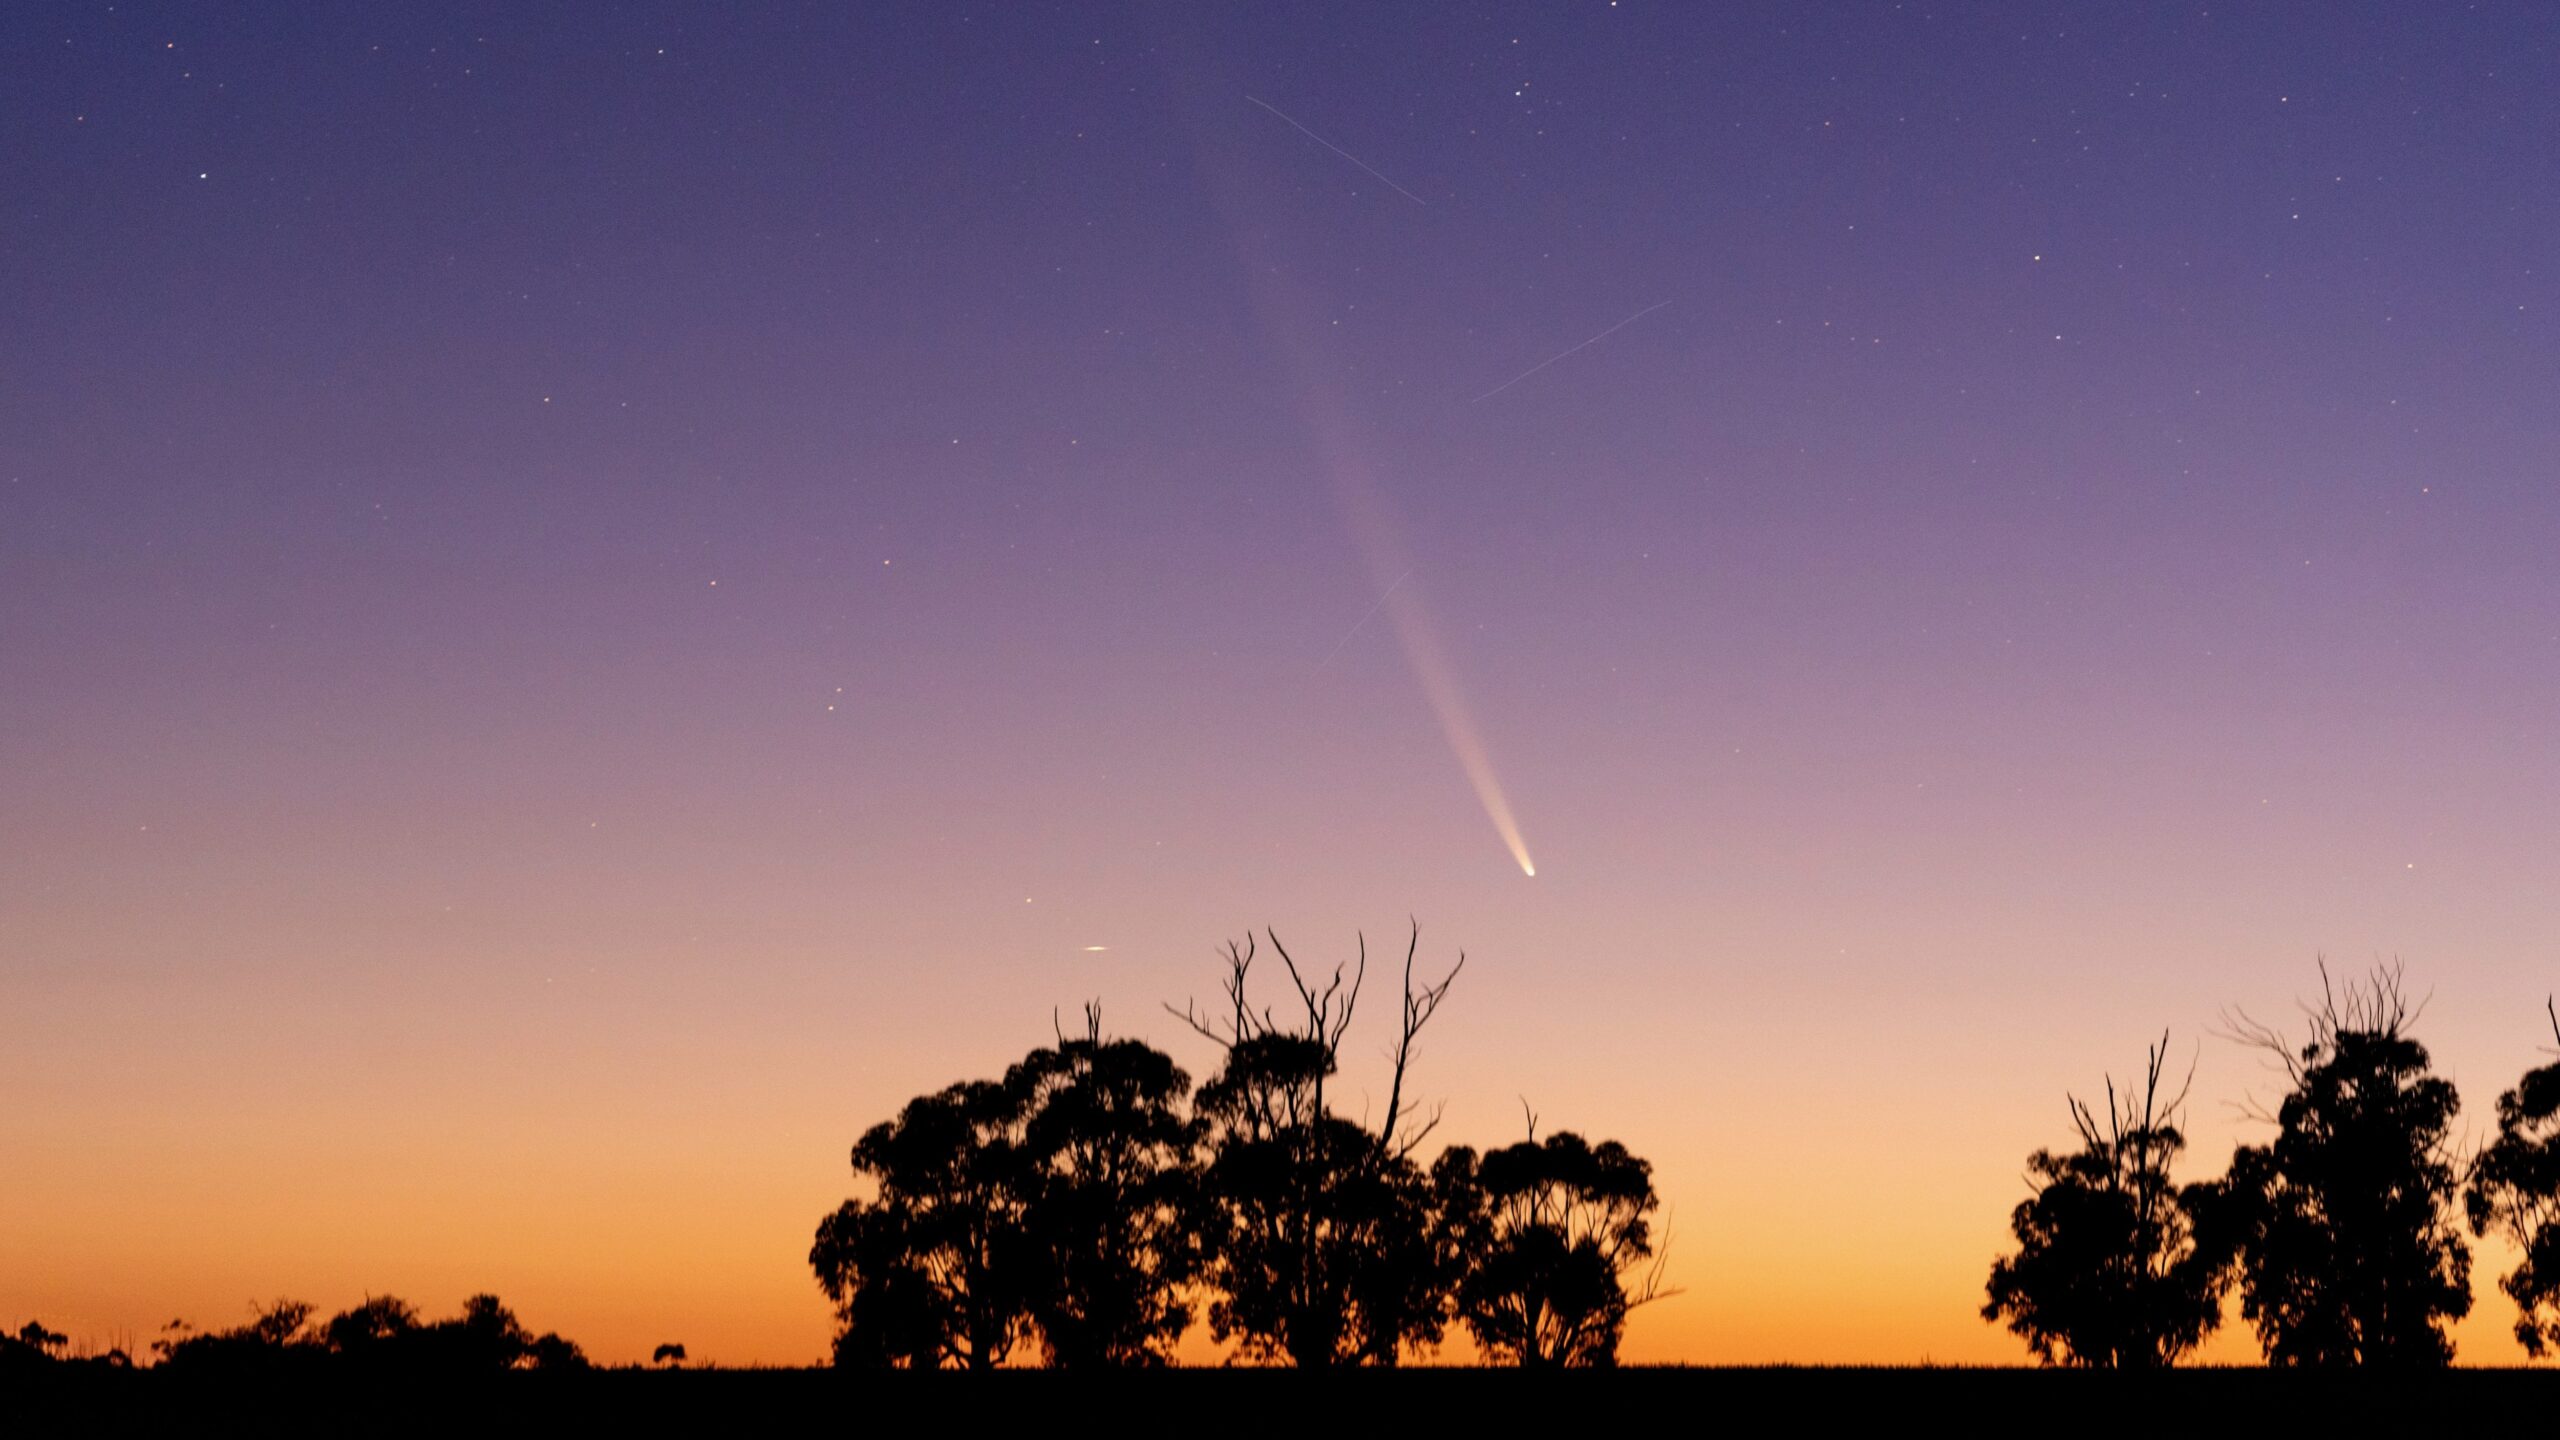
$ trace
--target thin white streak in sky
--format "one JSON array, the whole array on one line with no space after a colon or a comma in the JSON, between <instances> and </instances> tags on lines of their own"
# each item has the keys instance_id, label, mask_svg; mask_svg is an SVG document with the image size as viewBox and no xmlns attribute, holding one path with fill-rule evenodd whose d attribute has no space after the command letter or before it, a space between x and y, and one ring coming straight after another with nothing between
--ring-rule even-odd
<instances>
[{"instance_id":1,"label":"thin white streak in sky","mask_svg":"<svg viewBox=\"0 0 2560 1440\"><path fill-rule=\"evenodd\" d=\"M1333 144L1304 125L1260 99L1248 95L1244 98L1281 119L1329 150L1347 160L1401 195L1419 205L1427 206L1427 202L1400 186L1348 152Z\"/></svg>"},{"instance_id":2,"label":"thin white streak in sky","mask_svg":"<svg viewBox=\"0 0 2560 1440\"><path fill-rule=\"evenodd\" d=\"M1665 300L1641 310L1603 331L1476 397L1471 403L1480 403L1578 351L1591 345L1672 302Z\"/></svg>"},{"instance_id":3,"label":"thin white streak in sky","mask_svg":"<svg viewBox=\"0 0 2560 1440\"><path fill-rule=\"evenodd\" d=\"M1374 617L1387 601L1412 573L1408 567L1338 641L1316 668L1320 671L1330 663L1369 620Z\"/></svg>"}]
</instances>

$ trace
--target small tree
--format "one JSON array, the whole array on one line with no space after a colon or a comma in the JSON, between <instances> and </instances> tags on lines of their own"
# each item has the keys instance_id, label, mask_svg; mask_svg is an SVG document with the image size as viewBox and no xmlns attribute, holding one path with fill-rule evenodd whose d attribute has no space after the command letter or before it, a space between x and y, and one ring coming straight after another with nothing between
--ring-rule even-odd
<instances>
[{"instance_id":1,"label":"small tree","mask_svg":"<svg viewBox=\"0 0 2560 1440\"><path fill-rule=\"evenodd\" d=\"M2428 1051L2407 1032L2414 1021L2396 964L2338 992L2322 966L2323 1001L2308 1008L2312 1033L2298 1048L2243 1014L2234 1016L2234 1036L2276 1056L2292 1085L2273 1118L2280 1130L2272 1143L2236 1151L2213 1225L2238 1254L2243 1305L2270 1364L2289 1366L2441 1367L2453 1354L2443 1323L2469 1313L2469 1254L2456 1223L2457 1168L2447 1135L2459 1103L2453 1084L2431 1073Z\"/></svg>"},{"instance_id":2,"label":"small tree","mask_svg":"<svg viewBox=\"0 0 2560 1440\"><path fill-rule=\"evenodd\" d=\"M1034 1176L1023 1134L1029 1096L1021 1084L980 1081L960 1084L910 1102L895 1120L871 1128L853 1148L852 1166L877 1186L872 1200L849 1199L820 1225L809 1259L825 1292L838 1307L837 1363L845 1365L959 1366L976 1369L1000 1365L1030 1330L1029 1300L1039 1270L1025 1215Z\"/></svg>"},{"instance_id":3,"label":"small tree","mask_svg":"<svg viewBox=\"0 0 2560 1440\"><path fill-rule=\"evenodd\" d=\"M1651 1233L1651 1216L1658 1207L1648 1164L1612 1140L1594 1146L1570 1131L1537 1141L1533 1117L1528 1140L1477 1157L1462 1147L1445 1152L1433 1170L1470 1262L1457 1289L1457 1310L1489 1357L1528 1368L1613 1366L1628 1311L1665 1295Z\"/></svg>"},{"instance_id":4,"label":"small tree","mask_svg":"<svg viewBox=\"0 0 2560 1440\"><path fill-rule=\"evenodd\" d=\"M553 1332L546 1332L529 1341L525 1359L525 1368L544 1373L575 1373L587 1371L593 1367L580 1344Z\"/></svg>"},{"instance_id":5,"label":"small tree","mask_svg":"<svg viewBox=\"0 0 2560 1440\"><path fill-rule=\"evenodd\" d=\"M2065 1155L2039 1149L2027 1161L2032 1194L2016 1206L2010 1220L2019 1250L1992 1265L1982 1316L2008 1325L2044 1363L2117 1368L2173 1366L2218 1325L2228 1258L2197 1241L2196 1213L2219 1193L2210 1185L2176 1186L2169 1172L2185 1143L2177 1124L2186 1091L2163 1101L2160 1092L2168 1037L2149 1049L2141 1098L2118 1097L2111 1078L2107 1082L2108 1118L2101 1122L2087 1103L2067 1097L2080 1148Z\"/></svg>"},{"instance_id":6,"label":"small tree","mask_svg":"<svg viewBox=\"0 0 2560 1440\"><path fill-rule=\"evenodd\" d=\"M1007 1076L1007 1087L1027 1096L1025 1229L1039 1269L1027 1289L1030 1316L1051 1366L1078 1368L1164 1364L1193 1317L1180 1292L1197 1263L1187 1226L1199 1125L1182 1112L1190 1078L1167 1056L1137 1040L1104 1040L1098 1007L1087 1006L1085 1035L1032 1053Z\"/></svg>"},{"instance_id":7,"label":"small tree","mask_svg":"<svg viewBox=\"0 0 2560 1440\"><path fill-rule=\"evenodd\" d=\"M0 1375L16 1369L49 1367L64 1359L69 1341L66 1335L51 1330L38 1321L29 1319L14 1335L0 1332Z\"/></svg>"},{"instance_id":8,"label":"small tree","mask_svg":"<svg viewBox=\"0 0 2560 1440\"><path fill-rule=\"evenodd\" d=\"M688 1358L686 1348L682 1343L666 1342L656 1346L652 1353L652 1364L664 1367L682 1367Z\"/></svg>"},{"instance_id":9,"label":"small tree","mask_svg":"<svg viewBox=\"0 0 2560 1440\"><path fill-rule=\"evenodd\" d=\"M2501 1233L2518 1246L2523 1259L2500 1283L2519 1309L2514 1333L2530 1355L2539 1358L2560 1345L2560 1060L2528 1071L2497 1103L2499 1134L2475 1161L2465 1199L2474 1234ZM2556 1042L2560 1040L2560 1010L2545 1002Z\"/></svg>"}]
</instances>

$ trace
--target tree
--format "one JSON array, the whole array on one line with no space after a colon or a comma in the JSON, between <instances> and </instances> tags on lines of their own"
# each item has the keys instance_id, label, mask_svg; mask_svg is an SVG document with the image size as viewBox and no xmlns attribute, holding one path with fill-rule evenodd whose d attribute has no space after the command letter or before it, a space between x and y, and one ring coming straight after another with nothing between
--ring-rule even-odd
<instances>
[{"instance_id":1,"label":"tree","mask_svg":"<svg viewBox=\"0 0 2560 1440\"><path fill-rule=\"evenodd\" d=\"M2108 1118L2103 1122L2077 1097L2066 1097L2081 1146L2070 1154L2038 1149L2027 1161L2033 1194L2016 1206L2010 1220L2019 1250L1993 1262L1982 1317L2006 1322L2044 1363L2117 1368L2152 1368L2175 1364L2217 1326L2228 1273L2227 1255L2197 1243L2196 1213L2220 1193L2210 1184L2177 1187L2169 1171L2185 1143L2177 1122L2185 1091L2163 1103L2160 1094L2167 1039L2149 1049L2141 1098L2119 1100L2110 1077L2107 1086Z\"/></svg>"},{"instance_id":2,"label":"tree","mask_svg":"<svg viewBox=\"0 0 2560 1440\"><path fill-rule=\"evenodd\" d=\"M1029 1314L1051 1365L1066 1368L1169 1364L1170 1349L1193 1320L1181 1291L1197 1263L1187 1224L1200 1125L1182 1112L1190 1079L1169 1057L1137 1040L1102 1038L1099 1007L1087 1006L1085 1035L1034 1052L1008 1074L1006 1086L1028 1098L1022 1143L1026 1162L1024 1228L1038 1267L1027 1291Z\"/></svg>"},{"instance_id":3,"label":"tree","mask_svg":"<svg viewBox=\"0 0 2560 1440\"><path fill-rule=\"evenodd\" d=\"M352 1359L372 1359L381 1357L417 1332L421 1325L413 1307L395 1296L368 1297L364 1302L333 1317L321 1331L328 1348L337 1355Z\"/></svg>"},{"instance_id":4,"label":"tree","mask_svg":"<svg viewBox=\"0 0 2560 1440\"><path fill-rule=\"evenodd\" d=\"M686 1347L680 1343L667 1342L657 1345L652 1353L651 1364L664 1367L681 1367L687 1359Z\"/></svg>"},{"instance_id":5,"label":"tree","mask_svg":"<svg viewBox=\"0 0 2560 1440\"><path fill-rule=\"evenodd\" d=\"M1334 1113L1325 1096L1365 978L1365 940L1356 966L1339 966L1321 989L1307 980L1274 932L1265 932L1298 994L1300 1014L1286 1023L1250 1002L1247 983L1257 949L1251 938L1225 948L1227 1014L1209 1019L1193 1007L1173 1012L1225 1051L1223 1065L1196 1097L1210 1156L1201 1176L1197 1221L1212 1297L1208 1316L1213 1337L1237 1341L1245 1357L1309 1368L1396 1364L1405 1350L1435 1345L1444 1334L1456 1272L1428 1182L1410 1156L1438 1119L1414 1122L1403 1097L1415 1043L1464 964L1464 955L1436 985L1415 983L1416 928L1405 959L1402 1028L1394 1052L1388 1104L1376 1134Z\"/></svg>"},{"instance_id":6,"label":"tree","mask_svg":"<svg viewBox=\"0 0 2560 1440\"><path fill-rule=\"evenodd\" d=\"M417 1337L435 1370L451 1373L484 1373L514 1369L527 1359L533 1341L512 1312L495 1295L483 1293L467 1298L461 1315L426 1327Z\"/></svg>"},{"instance_id":7,"label":"tree","mask_svg":"<svg viewBox=\"0 0 2560 1440\"><path fill-rule=\"evenodd\" d=\"M554 1332L546 1332L529 1341L525 1359L526 1368L543 1373L570 1373L583 1372L592 1368L588 1358L580 1345Z\"/></svg>"},{"instance_id":8,"label":"tree","mask_svg":"<svg viewBox=\"0 0 2560 1440\"><path fill-rule=\"evenodd\" d=\"M2465 1200L2472 1229L2476 1235L2502 1234L2517 1246L2523 1258L2500 1284L2519 1309L2514 1332L2529 1354L2539 1359L2560 1344L2560 1060L2531 1070L2497 1101L2499 1133L2474 1162ZM2545 1002L2555 1039L2560 1041L2560 1011Z\"/></svg>"},{"instance_id":9,"label":"tree","mask_svg":"<svg viewBox=\"0 0 2560 1440\"><path fill-rule=\"evenodd\" d=\"M820 1226L809 1258L823 1289L839 1310L836 1362L842 1365L958 1366L975 1369L999 1365L1030 1332L1030 1297L1040 1269L1025 1215L1035 1176L1023 1133L1031 1094L1021 1083L973 1081L910 1101L897 1118L867 1131L851 1152L853 1168L877 1187L872 1200L849 1199Z\"/></svg>"},{"instance_id":10,"label":"tree","mask_svg":"<svg viewBox=\"0 0 2560 1440\"><path fill-rule=\"evenodd\" d=\"M2416 1016L2404 998L2399 967L2385 967L2339 993L2322 966L2323 1001L2309 1012L2310 1036L2298 1047L2241 1013L2233 1021L2234 1036L2276 1055L2292 1085L2273 1118L2279 1132L2268 1146L2239 1148L2209 1220L2218 1240L2237 1253L2244 1309L2271 1364L2286 1366L2441 1367L2453 1354L2443 1323L2468 1313L2470 1253L2455 1224L2456 1167L2447 1136L2459 1103L2453 1084L2431 1073L2428 1052L2408 1032Z\"/></svg>"},{"instance_id":11,"label":"tree","mask_svg":"<svg viewBox=\"0 0 2560 1440\"><path fill-rule=\"evenodd\" d=\"M39 1321L29 1320L14 1334L0 1333L0 1376L21 1369L52 1367L64 1358L69 1341L66 1335L50 1330Z\"/></svg>"},{"instance_id":12,"label":"tree","mask_svg":"<svg viewBox=\"0 0 2560 1440\"><path fill-rule=\"evenodd\" d=\"M185 1371L265 1375L326 1364L329 1356L325 1334L311 1326L313 1307L302 1301L281 1299L253 1309L250 1322L229 1330L189 1334L183 1322L173 1321L168 1328L169 1337L153 1343L166 1365Z\"/></svg>"},{"instance_id":13,"label":"tree","mask_svg":"<svg viewBox=\"0 0 2560 1440\"><path fill-rule=\"evenodd\" d=\"M1665 1295L1651 1235L1651 1215L1659 1207L1648 1164L1614 1140L1594 1146L1569 1130L1537 1141L1533 1116L1528 1139L1478 1157L1462 1146L1446 1151L1434 1167L1435 1178L1470 1261L1457 1288L1457 1311L1490 1358L1528 1368L1613 1366L1628 1311ZM1632 1295L1626 1280L1637 1275Z\"/></svg>"},{"instance_id":14,"label":"tree","mask_svg":"<svg viewBox=\"0 0 2560 1440\"><path fill-rule=\"evenodd\" d=\"M585 1361L577 1346L554 1333L534 1338L496 1295L478 1294L467 1299L459 1315L432 1322L422 1321L413 1305L393 1295L373 1296L333 1317L315 1332L317 1341L337 1363L376 1372L456 1377L529 1367L554 1368L574 1355L579 1366Z\"/></svg>"}]
</instances>

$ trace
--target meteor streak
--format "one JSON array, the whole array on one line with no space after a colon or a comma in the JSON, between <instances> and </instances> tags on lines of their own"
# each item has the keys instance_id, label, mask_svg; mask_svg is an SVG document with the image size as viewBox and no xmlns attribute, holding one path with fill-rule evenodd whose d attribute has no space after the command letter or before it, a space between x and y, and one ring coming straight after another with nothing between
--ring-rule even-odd
<instances>
[{"instance_id":1,"label":"meteor streak","mask_svg":"<svg viewBox=\"0 0 2560 1440\"><path fill-rule=\"evenodd\" d=\"M1481 403L1578 351L1591 345L1672 302L1667 299L1639 311L1605 330L1533 367L1477 397L1469 403Z\"/></svg>"},{"instance_id":2,"label":"meteor streak","mask_svg":"<svg viewBox=\"0 0 2560 1440\"><path fill-rule=\"evenodd\" d=\"M1427 207L1427 203L1357 158L1266 102L1248 95L1248 101L1273 114L1329 150L1347 160L1401 195L1419 205Z\"/></svg>"}]
</instances>

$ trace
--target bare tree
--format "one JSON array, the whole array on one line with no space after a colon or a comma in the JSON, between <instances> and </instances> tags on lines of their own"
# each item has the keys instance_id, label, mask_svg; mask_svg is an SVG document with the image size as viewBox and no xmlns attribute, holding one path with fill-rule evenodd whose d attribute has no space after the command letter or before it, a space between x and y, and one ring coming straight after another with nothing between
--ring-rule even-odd
<instances>
[{"instance_id":1,"label":"bare tree","mask_svg":"<svg viewBox=\"0 0 2560 1440\"><path fill-rule=\"evenodd\" d=\"M1434 1345L1445 1331L1457 1268L1430 1182L1409 1158L1438 1118L1414 1124L1405 1099L1418 1038L1447 995L1458 966L1435 984L1414 980L1418 925L1409 944L1388 1108L1376 1131L1335 1114L1326 1096L1365 983L1366 947L1319 980L1301 968L1273 931L1263 933L1297 997L1294 1014L1255 1004L1248 987L1259 948L1252 938L1224 947L1223 1014L1191 1005L1169 1011L1225 1052L1220 1070L1198 1091L1197 1112L1207 1122L1208 1160L1201 1177L1199 1229L1213 1297L1208 1316L1213 1337L1238 1340L1247 1356L1312 1368L1397 1362L1404 1348Z\"/></svg>"},{"instance_id":2,"label":"bare tree","mask_svg":"<svg viewBox=\"0 0 2560 1440\"><path fill-rule=\"evenodd\" d=\"M1358 936L1355 960L1337 965L1320 988L1308 980L1274 931L1265 929L1270 948L1280 958L1299 1002L1300 1015L1283 1023L1269 1006L1256 1007L1248 996L1248 982L1259 947L1249 932L1242 943L1228 942L1220 953L1227 969L1220 986L1227 1001L1226 1014L1205 1013L1195 1002L1165 1009L1203 1037L1231 1052L1238 1043L1278 1037L1300 1041L1320 1051L1327 1063L1313 1073L1303 1092L1293 1091L1286 1097L1292 1122L1324 1112L1326 1082L1338 1067L1341 1047L1364 986L1367 959L1364 933ZM1378 1132L1380 1153L1406 1159L1439 1124L1439 1106L1418 1126L1408 1128L1405 1086L1419 1036L1435 1015L1467 961L1464 951L1438 982L1415 982L1420 927L1412 921L1404 964L1399 1036L1393 1049L1388 1106Z\"/></svg>"}]
</instances>

